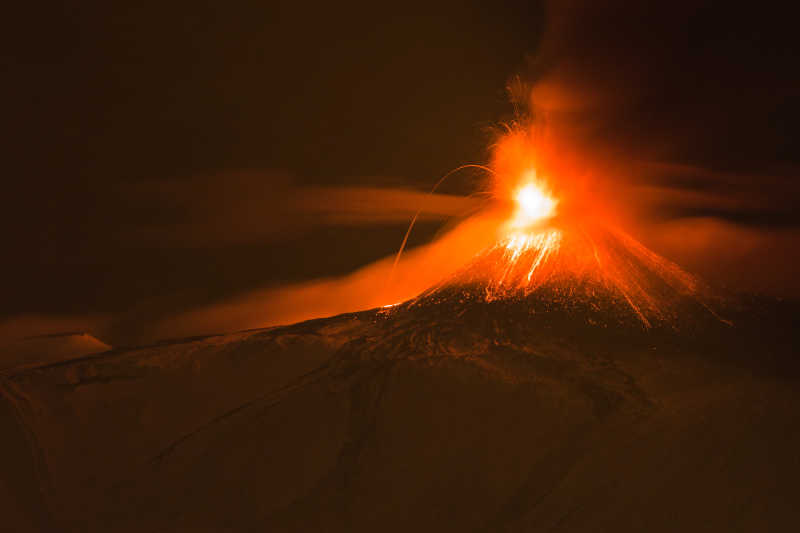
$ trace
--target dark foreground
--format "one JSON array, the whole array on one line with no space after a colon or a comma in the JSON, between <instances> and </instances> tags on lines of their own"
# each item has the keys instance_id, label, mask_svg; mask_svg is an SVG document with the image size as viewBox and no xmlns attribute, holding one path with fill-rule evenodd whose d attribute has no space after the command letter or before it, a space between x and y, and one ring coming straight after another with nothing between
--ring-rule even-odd
<instances>
[{"instance_id":1,"label":"dark foreground","mask_svg":"<svg viewBox=\"0 0 800 533\"><path fill-rule=\"evenodd\" d=\"M6 531L789 531L800 521L800 399L792 345L759 328L723 333L706 342L645 334L585 340L579 331L527 328L504 329L480 316L446 316L441 322L405 310L347 315L290 326L103 353L80 359L6 370L0 382L0 516Z\"/></svg>"}]
</instances>

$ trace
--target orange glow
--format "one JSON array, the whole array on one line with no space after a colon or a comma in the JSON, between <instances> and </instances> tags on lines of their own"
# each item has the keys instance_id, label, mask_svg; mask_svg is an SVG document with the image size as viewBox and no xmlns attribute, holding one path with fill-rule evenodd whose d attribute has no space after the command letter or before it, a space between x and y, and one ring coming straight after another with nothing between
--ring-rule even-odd
<instances>
[{"instance_id":1,"label":"orange glow","mask_svg":"<svg viewBox=\"0 0 800 533\"><path fill-rule=\"evenodd\" d=\"M561 242L562 235L560 229L545 226L555 214L558 202L547 189L546 185L539 179L535 170L529 169L522 173L519 182L513 193L514 209L509 219L505 224L505 234L495 247L503 249L503 253L498 259L500 268L492 275L492 285L497 289L502 288L507 289L510 285L520 288L527 286L536 281L534 275L537 269L552 255L557 252ZM526 265L521 275L516 275L520 260L523 256ZM487 296L493 291L487 290Z\"/></svg>"},{"instance_id":2,"label":"orange glow","mask_svg":"<svg viewBox=\"0 0 800 533\"><path fill-rule=\"evenodd\" d=\"M699 280L648 249L619 229L613 221L615 216L588 184L581 160L557 144L544 128L513 125L495 144L491 163L492 191L499 216L495 242L475 254L472 261L438 286L477 289L486 301L524 297L547 305L599 309L627 309L627 314L647 329L657 323L672 324L677 320L678 310L684 298L692 299L709 310L710 293Z\"/></svg>"},{"instance_id":3,"label":"orange glow","mask_svg":"<svg viewBox=\"0 0 800 533\"><path fill-rule=\"evenodd\" d=\"M617 229L603 196L590 186L581 160L538 127L515 125L496 141L488 167L469 165L487 171L491 178L484 191L490 198L483 208L455 224L430 243L381 259L345 276L257 291L230 301L198 309L160 324L156 337L198 334L209 331L243 329L282 324L376 307L386 314L402 313L405 308L446 286L475 291L486 301L524 298L549 305L595 307L601 302L627 310L643 327L675 321L681 297L690 297L705 305L705 289L695 278ZM439 201L429 195L425 202Z\"/></svg>"},{"instance_id":4,"label":"orange glow","mask_svg":"<svg viewBox=\"0 0 800 533\"><path fill-rule=\"evenodd\" d=\"M557 205L557 201L545 191L543 187L536 181L536 174L534 170L529 170L523 178L523 184L515 191L514 198L516 205L516 210L510 223L511 227L518 228L528 227L553 216Z\"/></svg>"},{"instance_id":5,"label":"orange glow","mask_svg":"<svg viewBox=\"0 0 800 533\"><path fill-rule=\"evenodd\" d=\"M285 324L329 315L374 308L386 314L402 313L405 308L446 286L475 291L487 301L511 298L562 306L597 307L599 300L627 310L645 327L675 321L682 298L691 298L706 306L708 292L696 278L654 253L617 228L625 203L614 189L599 186L620 174L616 165L597 162L588 147L546 121L512 124L495 142L488 165L464 165L443 176L429 194L405 197L398 212L420 211L412 220L423 214L473 213L455 222L432 242L403 252L413 221L397 253L343 276L257 291L164 321L154 338ZM485 171L490 180L478 195L452 198L434 193L440 183L465 167ZM390 196L368 195L346 202L349 220L382 215ZM476 201L484 194L490 201Z\"/></svg>"}]
</instances>

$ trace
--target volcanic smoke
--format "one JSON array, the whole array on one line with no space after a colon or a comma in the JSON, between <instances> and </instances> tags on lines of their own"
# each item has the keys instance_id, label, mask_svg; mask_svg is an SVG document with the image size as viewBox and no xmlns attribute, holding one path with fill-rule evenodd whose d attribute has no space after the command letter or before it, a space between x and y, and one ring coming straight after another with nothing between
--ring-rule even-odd
<instances>
[{"instance_id":1,"label":"volcanic smoke","mask_svg":"<svg viewBox=\"0 0 800 533\"><path fill-rule=\"evenodd\" d=\"M536 313L579 312L587 322L610 325L623 322L644 330L660 326L674 328L681 321L692 322L686 306L719 321L715 310L725 302L699 279L644 246L621 228L619 208L588 170L598 167L594 161L586 161L586 154L544 126L521 120L506 129L493 146L488 165L462 165L441 178L427 196L415 196L427 210L457 199L470 200L470 215L457 217L450 228L428 244L405 250L409 235L424 210L419 209L410 224L397 254L377 261L343 277L316 280L288 286L258 290L233 299L169 318L155 327L151 339L271 326L379 307L394 313L405 307L442 298L446 293L484 302L519 301ZM466 169L483 171L489 178L479 192L469 197L444 196L435 192L443 181ZM474 197L489 198L480 203Z\"/></svg>"},{"instance_id":2,"label":"volcanic smoke","mask_svg":"<svg viewBox=\"0 0 800 533\"><path fill-rule=\"evenodd\" d=\"M601 207L592 205L598 198L589 198L577 188L568 186L569 176L553 177L554 171L565 166L552 163L559 156L552 144L537 129L515 126L496 144L491 165L492 189L499 222L495 242L477 253L467 264L411 301L410 306L454 297L489 302L500 300L524 301L533 311L580 313L588 322L609 325L621 323L638 323L644 330L656 326L677 327L688 306L721 320L713 309L718 298L704 283L675 264L650 250L608 220Z\"/></svg>"}]
</instances>

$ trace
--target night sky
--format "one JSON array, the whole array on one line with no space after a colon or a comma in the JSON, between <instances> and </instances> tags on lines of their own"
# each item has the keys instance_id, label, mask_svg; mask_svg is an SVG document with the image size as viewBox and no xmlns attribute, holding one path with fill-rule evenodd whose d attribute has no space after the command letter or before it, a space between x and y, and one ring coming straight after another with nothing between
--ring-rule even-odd
<instances>
[{"instance_id":1,"label":"night sky","mask_svg":"<svg viewBox=\"0 0 800 533\"><path fill-rule=\"evenodd\" d=\"M796 23L793 18L764 2L737 9L728 3L629 7L558 6L526 2L430 2L425 4L268 2L199 4L195 2L134 3L84 3L28 7L9 16L5 50L5 187L1 224L5 249L0 321L26 314L49 316L109 315L120 318L114 332L120 338L134 337L143 322L261 288L344 273L396 251L406 227L402 220L314 221L286 206L285 196L298 188L365 186L427 190L443 173L465 162L485 162L497 124L515 117L506 89L513 77L532 83L550 79L595 104L563 112L582 129L581 140L630 157L633 166L657 161L660 171L641 174L643 182L732 199L719 204L663 205L650 214L655 222L705 216L747 231L757 243L727 261L748 267L730 279L748 279L762 264L771 271L771 292L796 296L798 283L792 284L800 149ZM428 241L445 221L423 222L409 244ZM703 258L692 265L711 278L728 264ZM470 194L475 182L455 179L444 192Z\"/></svg>"}]
</instances>

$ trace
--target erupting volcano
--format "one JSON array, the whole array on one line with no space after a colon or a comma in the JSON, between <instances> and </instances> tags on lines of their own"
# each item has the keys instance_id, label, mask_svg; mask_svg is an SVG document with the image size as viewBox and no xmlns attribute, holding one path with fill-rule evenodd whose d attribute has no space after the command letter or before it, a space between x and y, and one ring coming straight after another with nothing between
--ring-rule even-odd
<instances>
[{"instance_id":1,"label":"erupting volcano","mask_svg":"<svg viewBox=\"0 0 800 533\"><path fill-rule=\"evenodd\" d=\"M53 531L545 531L628 531L732 529L731 502L745 502L735 520L746 529L791 522L797 507L780 496L793 488L800 473L768 458L795 457L800 438L793 423L798 397L765 366L775 345L771 364L786 368L779 328L747 310L734 327L716 312L723 301L695 277L651 251L592 210L582 209L554 172L540 170L526 134L513 130L498 146L491 168L493 197L486 209L492 238L462 266L420 294L401 303L284 326L187 339L60 360L31 361L0 373L0 424L5 452L0 455L0 489L13 486L19 523L36 521L30 530Z\"/></svg>"},{"instance_id":2,"label":"erupting volcano","mask_svg":"<svg viewBox=\"0 0 800 533\"><path fill-rule=\"evenodd\" d=\"M477 253L466 265L407 303L406 307L477 305L499 302L513 303L519 310L527 310L529 316L514 318L537 322L562 321L573 327L632 327L640 329L663 328L677 330L688 327L692 329L710 321L731 325L716 312L724 300L699 279L646 247L618 227L607 223L596 212L572 207L557 196L545 178L540 177L535 168L529 166L537 153L527 132L513 129L497 146L493 167L495 198L502 205L495 243Z\"/></svg>"}]
</instances>

